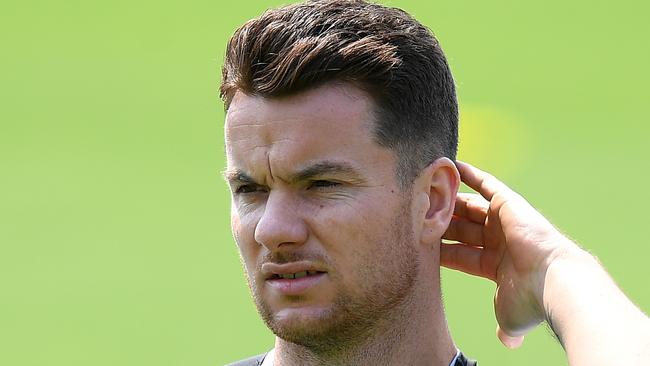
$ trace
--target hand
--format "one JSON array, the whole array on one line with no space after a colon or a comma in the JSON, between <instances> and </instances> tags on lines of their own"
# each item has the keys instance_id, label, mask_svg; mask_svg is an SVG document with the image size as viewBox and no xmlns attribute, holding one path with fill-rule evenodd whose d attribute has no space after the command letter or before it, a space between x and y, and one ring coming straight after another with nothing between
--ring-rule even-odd
<instances>
[{"instance_id":1,"label":"hand","mask_svg":"<svg viewBox=\"0 0 650 366\"><path fill-rule=\"evenodd\" d=\"M547 318L543 300L543 295L546 271L555 259L569 252L579 251L578 247L565 237L522 197L491 175L459 160L457 164L462 181L480 194L459 193L451 223L443 238L458 244L442 244L441 249L441 264L446 267L493 280L497 285L494 301L495 311L498 324L497 335L503 344L510 348L521 346L525 334Z\"/></svg>"}]
</instances>

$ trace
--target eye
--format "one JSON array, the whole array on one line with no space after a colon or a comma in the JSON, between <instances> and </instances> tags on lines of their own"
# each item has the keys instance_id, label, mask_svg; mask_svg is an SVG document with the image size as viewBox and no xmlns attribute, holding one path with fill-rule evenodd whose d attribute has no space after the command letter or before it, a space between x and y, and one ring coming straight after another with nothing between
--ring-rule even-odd
<instances>
[{"instance_id":1,"label":"eye","mask_svg":"<svg viewBox=\"0 0 650 366\"><path fill-rule=\"evenodd\" d=\"M317 188L315 189L322 188L329 188L337 186L341 185L340 184L340 183L332 181L326 180L316 180L311 182L309 188Z\"/></svg>"},{"instance_id":2,"label":"eye","mask_svg":"<svg viewBox=\"0 0 650 366\"><path fill-rule=\"evenodd\" d=\"M239 186L235 191L236 194L243 194L259 192L263 191L263 189L261 186L254 184L246 184Z\"/></svg>"}]
</instances>

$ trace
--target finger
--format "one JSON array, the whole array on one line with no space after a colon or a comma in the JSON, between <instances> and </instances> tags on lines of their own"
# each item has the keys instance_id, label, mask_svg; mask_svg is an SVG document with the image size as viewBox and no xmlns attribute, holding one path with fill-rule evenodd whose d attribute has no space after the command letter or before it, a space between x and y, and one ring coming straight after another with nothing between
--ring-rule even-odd
<instances>
[{"instance_id":1,"label":"finger","mask_svg":"<svg viewBox=\"0 0 650 366\"><path fill-rule=\"evenodd\" d=\"M441 265L448 268L461 271L473 275L494 280L494 276L491 276L481 269L481 257L483 250L482 248L460 244L441 244L440 255Z\"/></svg>"},{"instance_id":2,"label":"finger","mask_svg":"<svg viewBox=\"0 0 650 366\"><path fill-rule=\"evenodd\" d=\"M447 230L443 235L443 239L456 241L475 246L483 246L483 225L481 224L474 223L461 217L453 216Z\"/></svg>"},{"instance_id":3,"label":"finger","mask_svg":"<svg viewBox=\"0 0 650 366\"><path fill-rule=\"evenodd\" d=\"M496 329L497 336L502 343L509 349L513 349L517 348L521 346L524 340L524 336L510 336L497 325L497 331Z\"/></svg>"},{"instance_id":4,"label":"finger","mask_svg":"<svg viewBox=\"0 0 650 366\"><path fill-rule=\"evenodd\" d=\"M467 163L460 161L456 161L456 165L461 176L461 180L471 188L480 193L483 197L489 201L497 192L508 190L507 186L490 174L479 169Z\"/></svg>"},{"instance_id":5,"label":"finger","mask_svg":"<svg viewBox=\"0 0 650 366\"><path fill-rule=\"evenodd\" d=\"M458 193L454 209L454 215L466 218L477 223L484 224L490 203L478 194L468 193Z\"/></svg>"}]
</instances>

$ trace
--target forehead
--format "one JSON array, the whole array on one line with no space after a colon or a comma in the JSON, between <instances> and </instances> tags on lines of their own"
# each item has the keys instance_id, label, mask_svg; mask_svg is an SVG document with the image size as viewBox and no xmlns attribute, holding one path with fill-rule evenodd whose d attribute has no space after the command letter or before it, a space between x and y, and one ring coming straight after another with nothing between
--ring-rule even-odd
<instances>
[{"instance_id":1,"label":"forehead","mask_svg":"<svg viewBox=\"0 0 650 366\"><path fill-rule=\"evenodd\" d=\"M225 125L228 166L242 169L254 173L263 166L277 173L292 171L320 161L344 161L354 166L385 164L387 158L392 160L392 153L375 142L372 132L373 125L372 100L360 89L347 85L326 85L294 96L279 98L267 98L236 93L230 105Z\"/></svg>"}]
</instances>

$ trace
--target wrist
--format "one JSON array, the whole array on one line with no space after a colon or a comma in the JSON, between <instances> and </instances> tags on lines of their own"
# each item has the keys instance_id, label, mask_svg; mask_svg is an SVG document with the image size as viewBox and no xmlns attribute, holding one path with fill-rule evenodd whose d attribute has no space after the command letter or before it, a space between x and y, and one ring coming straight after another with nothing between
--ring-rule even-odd
<instances>
[{"instance_id":1,"label":"wrist","mask_svg":"<svg viewBox=\"0 0 650 366\"><path fill-rule=\"evenodd\" d=\"M573 313L580 310L572 308L572 304L576 304L572 297L580 295L575 291L584 289L584 284L590 282L590 277L601 271L601 267L597 259L568 239L566 243L555 251L549 258L543 281L543 289L540 303L544 312L544 318L558 337L562 341L563 326L565 321L570 318Z\"/></svg>"},{"instance_id":2,"label":"wrist","mask_svg":"<svg viewBox=\"0 0 650 366\"><path fill-rule=\"evenodd\" d=\"M547 296L550 284L557 279L562 277L562 274L556 272L562 272L568 263L584 261L586 256L592 257L589 254L577 246L574 242L557 232L555 232L542 241L538 242L538 248L542 248L543 258L539 261L536 269L533 273L531 289L533 293L530 295L537 305L540 316L542 320L549 320L548 313L553 310L549 306Z\"/></svg>"}]
</instances>

